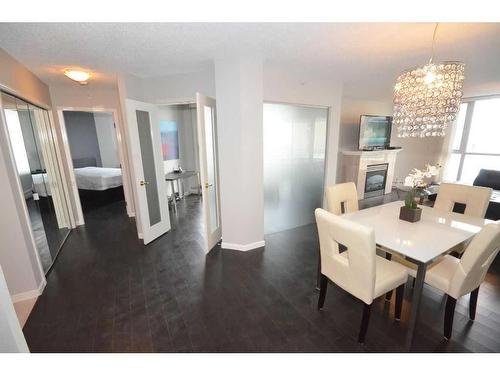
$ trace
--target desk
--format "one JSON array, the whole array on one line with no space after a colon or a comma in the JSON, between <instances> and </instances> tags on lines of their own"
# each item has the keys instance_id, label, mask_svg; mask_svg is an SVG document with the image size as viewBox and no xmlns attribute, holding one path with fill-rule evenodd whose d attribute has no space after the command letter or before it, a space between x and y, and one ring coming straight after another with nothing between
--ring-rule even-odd
<instances>
[{"instance_id":1,"label":"desk","mask_svg":"<svg viewBox=\"0 0 500 375\"><path fill-rule=\"evenodd\" d=\"M422 206L422 216L420 222L410 223L399 219L400 207L404 204L401 200L386 204L342 215L346 219L356 222L374 229L376 243L390 253L394 253L404 257L409 261L417 265L417 275L413 293L411 313L406 342L408 349L412 344L427 267L439 257L452 251L455 246L468 241L490 221L451 212L445 212L429 207Z\"/></svg>"},{"instance_id":2,"label":"desk","mask_svg":"<svg viewBox=\"0 0 500 375\"><path fill-rule=\"evenodd\" d=\"M200 176L198 171L184 171L179 173L173 172L167 173L165 176L165 181L170 182L172 193L172 199L175 211L177 211L176 201L175 194L174 185L174 181L177 181L177 186L180 199L181 197L181 187L179 181L191 177L196 176L197 180L198 192L200 196L201 194Z\"/></svg>"}]
</instances>

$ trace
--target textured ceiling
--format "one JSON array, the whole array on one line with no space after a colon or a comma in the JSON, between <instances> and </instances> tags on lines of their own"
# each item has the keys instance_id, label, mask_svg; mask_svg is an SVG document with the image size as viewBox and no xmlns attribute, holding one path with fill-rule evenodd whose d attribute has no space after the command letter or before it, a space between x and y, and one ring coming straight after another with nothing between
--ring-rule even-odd
<instances>
[{"instance_id":1,"label":"textured ceiling","mask_svg":"<svg viewBox=\"0 0 500 375\"><path fill-rule=\"evenodd\" d=\"M268 62L289 64L334 75L344 82L348 94L390 87L399 71L413 66L426 63L430 56L434 24L421 23L235 23L4 23L0 25L0 46L26 65L43 80L50 84L64 80L60 72L64 67L73 66L91 69L100 81L112 80L116 73L125 73L143 77L152 77L201 70L211 66L213 59L237 55L260 55ZM477 24L440 24L437 35L435 60L460 60L466 63L466 84L470 87L483 86L500 79L500 23Z\"/></svg>"}]
</instances>

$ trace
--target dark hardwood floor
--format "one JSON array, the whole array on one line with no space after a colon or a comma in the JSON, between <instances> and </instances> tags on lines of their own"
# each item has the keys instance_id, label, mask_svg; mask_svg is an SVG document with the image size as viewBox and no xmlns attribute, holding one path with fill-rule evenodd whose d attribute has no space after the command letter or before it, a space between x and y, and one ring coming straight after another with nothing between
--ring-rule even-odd
<instances>
[{"instance_id":1,"label":"dark hardwood floor","mask_svg":"<svg viewBox=\"0 0 500 375\"><path fill-rule=\"evenodd\" d=\"M137 236L134 222L126 216L123 203L115 203L86 214L86 226L72 231L51 273L44 293L39 299L23 331L32 352L389 352L405 351L404 343L411 304L411 287L407 284L401 322L397 323L393 320L395 297L387 304L383 297L374 302L365 344L357 344L357 335L363 308L363 304L331 283L328 290L323 311L316 310L318 294L315 288L318 250L317 232L314 224L266 236L266 248L243 252L215 249L206 256L202 248L200 200L195 196L189 196L179 204L178 218L173 218L173 230L147 246L142 245ZM442 293L426 286L413 350L423 352L485 352L500 352L500 262L497 258L480 290L475 323L468 321L468 297L463 297L457 304L452 340L448 342L442 340L445 299Z\"/></svg>"}]
</instances>

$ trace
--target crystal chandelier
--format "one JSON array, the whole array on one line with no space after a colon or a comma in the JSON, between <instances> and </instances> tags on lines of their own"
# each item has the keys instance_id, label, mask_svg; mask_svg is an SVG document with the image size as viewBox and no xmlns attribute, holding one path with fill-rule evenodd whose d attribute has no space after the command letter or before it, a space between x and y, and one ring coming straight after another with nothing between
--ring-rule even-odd
<instances>
[{"instance_id":1,"label":"crystal chandelier","mask_svg":"<svg viewBox=\"0 0 500 375\"><path fill-rule=\"evenodd\" d=\"M444 62L437 64L433 63L435 37L438 25L437 23L433 35L431 59L427 65L403 72L397 79L394 89L394 111L393 122L397 128L398 137L419 137L444 136L446 127L453 123L458 113L463 92L464 70L464 64L460 62Z\"/></svg>"}]
</instances>

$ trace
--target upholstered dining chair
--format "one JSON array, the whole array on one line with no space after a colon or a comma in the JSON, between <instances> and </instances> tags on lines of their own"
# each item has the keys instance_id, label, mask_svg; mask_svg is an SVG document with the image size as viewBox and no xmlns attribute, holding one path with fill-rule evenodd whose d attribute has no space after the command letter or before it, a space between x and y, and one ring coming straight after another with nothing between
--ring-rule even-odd
<instances>
[{"instance_id":1,"label":"upholstered dining chair","mask_svg":"<svg viewBox=\"0 0 500 375\"><path fill-rule=\"evenodd\" d=\"M447 255L440 261L427 270L425 278L426 283L442 291L447 294L447 298L444 323L444 338L451 339L454 314L457 299L469 293L470 293L469 310L469 317L472 321L475 319L479 288L485 277L488 269L498 253L500 248L500 221L488 224L474 237L465 250L461 259Z\"/></svg>"},{"instance_id":2,"label":"upholstered dining chair","mask_svg":"<svg viewBox=\"0 0 500 375\"><path fill-rule=\"evenodd\" d=\"M479 218L484 218L491 197L492 189L490 188L449 183L442 183L439 187L438 194L434 206L435 209L447 212L455 212ZM416 266L403 258L396 255L391 259L406 266L411 277L416 278ZM452 249L455 254L461 255L464 251L466 247L463 243ZM388 301L392 296L390 291L386 297ZM436 261L440 263L441 259Z\"/></svg>"},{"instance_id":3,"label":"upholstered dining chair","mask_svg":"<svg viewBox=\"0 0 500 375\"><path fill-rule=\"evenodd\" d=\"M348 182L346 183L341 183L328 186L325 190L325 194L327 203L327 210L336 215L340 215L346 213L358 211L359 207L358 202L357 190L354 182ZM320 288L321 279L320 274L321 262L318 258L318 271L317 288ZM340 252L346 251L345 247L341 245Z\"/></svg>"},{"instance_id":4,"label":"upholstered dining chair","mask_svg":"<svg viewBox=\"0 0 500 375\"><path fill-rule=\"evenodd\" d=\"M328 211L334 214L339 215L346 213L357 211L359 210L358 201L358 197L357 193L356 186L353 182L348 182L332 185L327 187L325 191L327 206Z\"/></svg>"},{"instance_id":5,"label":"upholstered dining chair","mask_svg":"<svg viewBox=\"0 0 500 375\"><path fill-rule=\"evenodd\" d=\"M400 320L404 291L404 286L407 280L407 273L406 268L398 263L392 262L376 255L376 249L374 229L347 220L318 207L315 212L320 244L321 270L320 290L317 309L322 310L326 295L328 279L363 302L364 306L358 341L363 344L366 334L369 320L371 305L374 299L385 294L390 290L396 289L395 319ZM340 254L339 248L341 243L349 250Z\"/></svg>"},{"instance_id":6,"label":"upholstered dining chair","mask_svg":"<svg viewBox=\"0 0 500 375\"><path fill-rule=\"evenodd\" d=\"M439 187L439 189L434 206L434 208L442 211L463 213L463 214L476 217L484 218L486 211L488 207L492 192L491 188L448 183L442 183Z\"/></svg>"}]
</instances>

